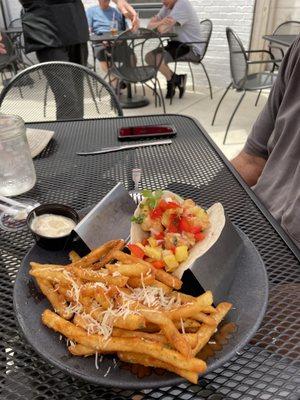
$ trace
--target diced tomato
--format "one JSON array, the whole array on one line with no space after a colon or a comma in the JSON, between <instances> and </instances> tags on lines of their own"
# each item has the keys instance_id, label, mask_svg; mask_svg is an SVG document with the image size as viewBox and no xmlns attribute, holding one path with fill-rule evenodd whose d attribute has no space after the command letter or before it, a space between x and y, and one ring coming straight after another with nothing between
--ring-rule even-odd
<instances>
[{"instance_id":1,"label":"diced tomato","mask_svg":"<svg viewBox=\"0 0 300 400\"><path fill-rule=\"evenodd\" d=\"M164 238L164 233L162 232L158 232L160 233L154 234L155 239L158 240L163 240Z\"/></svg>"},{"instance_id":2,"label":"diced tomato","mask_svg":"<svg viewBox=\"0 0 300 400\"><path fill-rule=\"evenodd\" d=\"M128 244L127 246L130 250L132 255L133 255L139 258L143 259L145 255L144 251L137 245L133 244Z\"/></svg>"},{"instance_id":3,"label":"diced tomato","mask_svg":"<svg viewBox=\"0 0 300 400\"><path fill-rule=\"evenodd\" d=\"M165 265L163 261L159 260L154 261L152 263L153 267L157 269L161 269L164 268Z\"/></svg>"},{"instance_id":4,"label":"diced tomato","mask_svg":"<svg viewBox=\"0 0 300 400\"><path fill-rule=\"evenodd\" d=\"M162 217L163 211L161 208L157 207L155 208L151 211L150 212L149 214L151 219L158 219Z\"/></svg>"},{"instance_id":5,"label":"diced tomato","mask_svg":"<svg viewBox=\"0 0 300 400\"><path fill-rule=\"evenodd\" d=\"M202 241L205 237L205 235L201 232L197 233L195 233L194 236L196 241L199 242L197 241Z\"/></svg>"},{"instance_id":6,"label":"diced tomato","mask_svg":"<svg viewBox=\"0 0 300 400\"><path fill-rule=\"evenodd\" d=\"M195 226L191 228L191 233L196 234L201 232L202 231L202 227L200 226Z\"/></svg>"},{"instance_id":7,"label":"diced tomato","mask_svg":"<svg viewBox=\"0 0 300 400\"><path fill-rule=\"evenodd\" d=\"M144 238L141 243L142 243L143 246L148 245L148 241L147 238Z\"/></svg>"},{"instance_id":8,"label":"diced tomato","mask_svg":"<svg viewBox=\"0 0 300 400\"><path fill-rule=\"evenodd\" d=\"M187 232L191 232L192 228L192 227L190 223L187 218L182 217L180 220L179 224L179 228L180 232L184 231Z\"/></svg>"},{"instance_id":9,"label":"diced tomato","mask_svg":"<svg viewBox=\"0 0 300 400\"><path fill-rule=\"evenodd\" d=\"M176 251L176 247L174 246L169 249L170 250L173 252L174 255Z\"/></svg>"},{"instance_id":10,"label":"diced tomato","mask_svg":"<svg viewBox=\"0 0 300 400\"><path fill-rule=\"evenodd\" d=\"M174 209L180 207L180 205L175 202L171 201L170 202L166 202L166 201L162 199L158 204L158 207L162 209L164 211L168 210L169 209Z\"/></svg>"},{"instance_id":11,"label":"diced tomato","mask_svg":"<svg viewBox=\"0 0 300 400\"><path fill-rule=\"evenodd\" d=\"M176 215L172 214L171 216L170 214L170 220L169 224L167 228L170 233L178 233L179 231L179 223L180 223L179 219Z\"/></svg>"}]
</instances>

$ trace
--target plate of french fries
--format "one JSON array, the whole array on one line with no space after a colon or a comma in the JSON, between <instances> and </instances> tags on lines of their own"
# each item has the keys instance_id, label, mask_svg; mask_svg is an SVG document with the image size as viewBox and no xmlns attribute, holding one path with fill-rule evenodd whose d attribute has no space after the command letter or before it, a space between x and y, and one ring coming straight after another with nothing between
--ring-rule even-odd
<instances>
[{"instance_id":1,"label":"plate of french fries","mask_svg":"<svg viewBox=\"0 0 300 400\"><path fill-rule=\"evenodd\" d=\"M137 389L173 385L185 380L196 384L203 375L230 360L250 339L257 329L263 317L267 301L267 278L263 264L251 241L244 235L245 251L242 257L248 259L247 268L237 268L231 288L226 299L218 304L214 303L213 294L209 289L195 297L180 291L183 281L162 269L155 269L152 264L129 253L123 240L110 240L82 257L73 250L54 252L48 251L35 245L26 256L21 265L14 287L14 305L16 316L22 332L29 343L47 362L74 376L99 385ZM151 372L141 378L130 366L141 366ZM235 327L224 340L223 327L229 324ZM208 359L204 354L211 355Z\"/></svg>"}]
</instances>

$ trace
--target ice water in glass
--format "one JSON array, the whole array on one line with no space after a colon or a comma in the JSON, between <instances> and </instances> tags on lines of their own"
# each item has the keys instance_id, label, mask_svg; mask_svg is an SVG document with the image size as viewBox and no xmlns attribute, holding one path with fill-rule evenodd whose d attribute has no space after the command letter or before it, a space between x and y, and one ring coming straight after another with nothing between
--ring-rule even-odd
<instances>
[{"instance_id":1,"label":"ice water in glass","mask_svg":"<svg viewBox=\"0 0 300 400\"><path fill-rule=\"evenodd\" d=\"M23 120L17 116L0 114L0 195L7 196L15 196L27 192L35 185L36 179L35 171L26 135L25 126Z\"/></svg>"}]
</instances>

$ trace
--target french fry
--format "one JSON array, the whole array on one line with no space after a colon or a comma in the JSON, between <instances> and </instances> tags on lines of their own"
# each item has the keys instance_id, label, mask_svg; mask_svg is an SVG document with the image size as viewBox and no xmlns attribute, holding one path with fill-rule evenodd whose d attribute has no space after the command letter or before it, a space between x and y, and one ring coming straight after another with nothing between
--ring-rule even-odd
<instances>
[{"instance_id":1,"label":"french fry","mask_svg":"<svg viewBox=\"0 0 300 400\"><path fill-rule=\"evenodd\" d=\"M100 260L100 258L108 253L112 248L116 246L116 244L120 241L116 240L112 240L110 241L105 243L92 251L87 255L79 260L74 262L70 264L70 267L77 267L86 268L90 266L94 263Z\"/></svg>"},{"instance_id":2,"label":"french fry","mask_svg":"<svg viewBox=\"0 0 300 400\"><path fill-rule=\"evenodd\" d=\"M95 354L97 352L93 349L79 344L75 344L74 346L68 346L68 349L72 355L77 356L90 356Z\"/></svg>"},{"instance_id":3,"label":"french fry","mask_svg":"<svg viewBox=\"0 0 300 400\"><path fill-rule=\"evenodd\" d=\"M186 332L197 332L199 329L201 325L199 322L189 318L183 320L177 320L173 321L175 326L178 328L176 329L182 330L182 326L184 330Z\"/></svg>"},{"instance_id":4,"label":"french fry","mask_svg":"<svg viewBox=\"0 0 300 400\"><path fill-rule=\"evenodd\" d=\"M198 380L198 375L197 373L178 368L149 356L142 354L135 353L131 352L118 352L117 354L120 359L125 362L130 363L143 365L149 367L160 368L165 369L174 373L182 377L195 384L197 384Z\"/></svg>"},{"instance_id":5,"label":"french fry","mask_svg":"<svg viewBox=\"0 0 300 400\"><path fill-rule=\"evenodd\" d=\"M214 319L210 316L209 316L202 312L198 312L193 318L196 320L200 321L208 325L216 327L216 323Z\"/></svg>"},{"instance_id":6,"label":"french fry","mask_svg":"<svg viewBox=\"0 0 300 400\"><path fill-rule=\"evenodd\" d=\"M38 277L37 282L42 292L47 298L52 305L54 309L61 317L66 319L68 320L72 318L73 314L73 312L68 309L65 298L61 294L54 290L53 285L48 281L44 279L39 278Z\"/></svg>"},{"instance_id":7,"label":"french fry","mask_svg":"<svg viewBox=\"0 0 300 400\"><path fill-rule=\"evenodd\" d=\"M165 284L155 279L153 282L154 283L148 284L151 286L158 287L156 288L161 288L165 294L167 294L171 293L173 289Z\"/></svg>"},{"instance_id":8,"label":"french fry","mask_svg":"<svg viewBox=\"0 0 300 400\"><path fill-rule=\"evenodd\" d=\"M95 299L102 307L102 308L107 309L112 305L109 299L109 296L106 295L106 291L100 286L96 286L93 284L87 283L89 284L82 285L82 286L80 290L80 296L87 296ZM81 299L81 298L82 297L78 298Z\"/></svg>"},{"instance_id":9,"label":"french fry","mask_svg":"<svg viewBox=\"0 0 300 400\"><path fill-rule=\"evenodd\" d=\"M193 355L195 356L205 345L209 340L212 335L214 334L217 324L219 324L229 311L230 310L232 306L230 303L224 302L219 304L216 308L216 312L213 316L214 319L216 324L215 326L203 325L200 328L197 335L198 335L198 341L196 346L192 350Z\"/></svg>"},{"instance_id":10,"label":"french fry","mask_svg":"<svg viewBox=\"0 0 300 400\"><path fill-rule=\"evenodd\" d=\"M173 323L171 319L170 319L162 312L151 310L141 310L141 314L146 318L146 320L159 326L172 346L180 352L183 356L187 358L191 358L192 354L191 347L187 341L179 332L176 327Z\"/></svg>"},{"instance_id":11,"label":"french fry","mask_svg":"<svg viewBox=\"0 0 300 400\"><path fill-rule=\"evenodd\" d=\"M185 318L189 318L200 312L205 307L212 304L213 301L212 294L209 290L203 294L195 299L195 302L191 303L187 303L181 306L175 308L169 311L166 311L166 315L173 320L177 320Z\"/></svg>"},{"instance_id":12,"label":"french fry","mask_svg":"<svg viewBox=\"0 0 300 400\"><path fill-rule=\"evenodd\" d=\"M73 266L71 267L67 267L67 271L72 271L77 277L85 281L98 282L107 283L105 284L114 285L121 287L125 286L128 280L128 277L122 276L114 276L116 277L106 274L102 273L101 270L97 271L94 271L89 269L85 269L78 267Z\"/></svg>"},{"instance_id":13,"label":"french fry","mask_svg":"<svg viewBox=\"0 0 300 400\"><path fill-rule=\"evenodd\" d=\"M38 278L50 281L55 283L59 283L65 285L69 285L70 281L67 277L62 271L63 270L56 269L42 268L39 268L35 269L31 269L29 272L30 275L36 277L34 278Z\"/></svg>"},{"instance_id":14,"label":"french fry","mask_svg":"<svg viewBox=\"0 0 300 400\"><path fill-rule=\"evenodd\" d=\"M99 335L92 334L88 336L85 330L62 318L53 312L47 309L42 313L42 320L44 324L55 331L59 332L69 339L74 341L87 347L93 348L98 351L110 351L108 352L131 351L133 347L137 353L141 353L158 359L159 360L172 365L177 368L180 365L182 369L186 369L193 372L204 373L206 369L206 363L202 360L194 358L187 359L176 351L168 348L163 344L144 340L140 338L133 338L129 341L125 338L117 338L111 337L108 341Z\"/></svg>"},{"instance_id":15,"label":"french fry","mask_svg":"<svg viewBox=\"0 0 300 400\"><path fill-rule=\"evenodd\" d=\"M78 253L72 250L72 251L69 252L69 258L71 262L71 263L75 263L75 262L80 260L81 258L78 254Z\"/></svg>"},{"instance_id":16,"label":"french fry","mask_svg":"<svg viewBox=\"0 0 300 400\"><path fill-rule=\"evenodd\" d=\"M130 277L128 280L127 284L132 288L136 288L146 286L152 286L155 281L153 275L148 275L150 276L146 276L142 279L138 277L134 276Z\"/></svg>"},{"instance_id":17,"label":"french fry","mask_svg":"<svg viewBox=\"0 0 300 400\"><path fill-rule=\"evenodd\" d=\"M182 284L182 281L176 277L172 275L161 269L155 269L154 267L155 272L155 276L157 280L172 288L177 289L177 290L181 288Z\"/></svg>"},{"instance_id":18,"label":"french fry","mask_svg":"<svg viewBox=\"0 0 300 400\"><path fill-rule=\"evenodd\" d=\"M146 277L147 273L151 273L151 268L139 263L135 263L137 264L116 264L106 265L106 268L112 273L117 272L128 277L139 277L140 279L141 275L142 275Z\"/></svg>"},{"instance_id":19,"label":"french fry","mask_svg":"<svg viewBox=\"0 0 300 400\"><path fill-rule=\"evenodd\" d=\"M91 268L94 270L100 269L101 268L110 262L113 258L113 254L115 251L122 250L125 244L124 240L117 240L115 245L100 261L94 264L93 264Z\"/></svg>"}]
</instances>

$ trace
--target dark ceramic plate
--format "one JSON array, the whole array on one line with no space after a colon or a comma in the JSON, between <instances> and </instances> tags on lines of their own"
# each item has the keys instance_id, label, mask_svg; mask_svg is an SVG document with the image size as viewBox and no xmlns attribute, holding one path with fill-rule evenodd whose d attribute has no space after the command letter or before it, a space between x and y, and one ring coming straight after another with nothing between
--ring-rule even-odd
<instances>
[{"instance_id":1,"label":"dark ceramic plate","mask_svg":"<svg viewBox=\"0 0 300 400\"><path fill-rule=\"evenodd\" d=\"M41 324L41 314L47 308L52 308L36 286L34 280L28 275L29 261L58 264L68 263L68 255L65 251L51 252L34 245L28 253L22 263L17 276L14 288L14 307L18 322L25 337L34 349L47 361L62 370L74 376L99 385L122 388L141 389L175 385L183 381L183 379L171 373L166 372L161 375L154 373L141 379L125 368L122 364L111 357L105 356L96 370L94 357L76 357L70 356L64 339L60 341L59 335ZM225 321L235 323L237 328L223 348L207 361L208 367L207 372L212 371L231 359L250 339L259 327L265 312L268 294L268 284L266 272L262 259L252 243L245 234L237 230L243 242L243 248L235 262L235 275L228 295L225 300L233 303L234 308L228 315Z\"/></svg>"}]
</instances>

